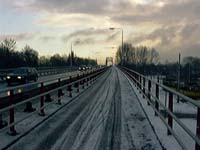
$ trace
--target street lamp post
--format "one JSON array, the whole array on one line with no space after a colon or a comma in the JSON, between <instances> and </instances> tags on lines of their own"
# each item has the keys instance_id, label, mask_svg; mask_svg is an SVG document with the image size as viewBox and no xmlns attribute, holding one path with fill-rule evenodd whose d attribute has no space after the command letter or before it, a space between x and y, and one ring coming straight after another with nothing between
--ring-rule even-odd
<instances>
[{"instance_id":1,"label":"street lamp post","mask_svg":"<svg viewBox=\"0 0 200 150\"><path fill-rule=\"evenodd\" d=\"M123 57L124 50L124 46L123 42L124 44L123 39L123 28L115 28L111 27L110 30L114 30L117 29L121 30L122 36L122 45L121 49L122 57L122 66L124 63L124 55Z\"/></svg>"},{"instance_id":2,"label":"street lamp post","mask_svg":"<svg viewBox=\"0 0 200 150\"><path fill-rule=\"evenodd\" d=\"M73 49L72 45L73 47L73 42L71 42L71 51L70 62L70 66L72 70L72 64L73 66L72 61L72 47Z\"/></svg>"},{"instance_id":3,"label":"street lamp post","mask_svg":"<svg viewBox=\"0 0 200 150\"><path fill-rule=\"evenodd\" d=\"M71 42L71 51L70 64L71 69L73 65L72 55L73 49L73 47L74 45L80 43L80 41L74 41L76 42Z\"/></svg>"}]
</instances>

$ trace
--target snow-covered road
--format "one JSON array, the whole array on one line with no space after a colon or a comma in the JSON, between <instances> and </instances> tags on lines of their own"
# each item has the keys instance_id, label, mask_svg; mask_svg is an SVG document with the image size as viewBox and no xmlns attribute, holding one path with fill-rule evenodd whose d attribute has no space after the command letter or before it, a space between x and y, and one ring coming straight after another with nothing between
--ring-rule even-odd
<instances>
[{"instance_id":1,"label":"snow-covered road","mask_svg":"<svg viewBox=\"0 0 200 150\"><path fill-rule=\"evenodd\" d=\"M68 105L59 111L53 116L47 120L13 145L8 149L17 150L48 150L52 149L59 150L160 150L162 149L143 111L133 90L128 81L121 72L121 71L114 67L112 67L88 90L79 96Z\"/></svg>"}]
</instances>

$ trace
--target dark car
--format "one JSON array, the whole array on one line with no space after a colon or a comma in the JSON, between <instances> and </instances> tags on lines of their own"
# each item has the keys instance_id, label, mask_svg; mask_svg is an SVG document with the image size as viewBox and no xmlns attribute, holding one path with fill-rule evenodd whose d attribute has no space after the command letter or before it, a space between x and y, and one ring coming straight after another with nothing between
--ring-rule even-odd
<instances>
[{"instance_id":1,"label":"dark car","mask_svg":"<svg viewBox=\"0 0 200 150\"><path fill-rule=\"evenodd\" d=\"M12 73L11 73L6 76L6 80L8 85L10 85L12 83L28 83L30 81L35 81L35 83L38 79L38 73L36 69L35 68L27 67L22 67L20 68L15 69Z\"/></svg>"}]
</instances>

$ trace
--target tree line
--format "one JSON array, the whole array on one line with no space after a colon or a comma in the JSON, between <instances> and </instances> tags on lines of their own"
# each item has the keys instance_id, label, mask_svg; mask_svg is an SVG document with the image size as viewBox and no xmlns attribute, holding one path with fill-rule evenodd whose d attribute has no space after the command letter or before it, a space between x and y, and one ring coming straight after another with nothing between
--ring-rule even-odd
<instances>
[{"instance_id":1,"label":"tree line","mask_svg":"<svg viewBox=\"0 0 200 150\"><path fill-rule=\"evenodd\" d=\"M149 48L145 46L140 46L136 47L129 43L124 43L123 47L123 51L120 45L116 53L116 61L118 65L121 65L129 67L141 73L146 74L155 73L157 72L157 68L156 67L159 62L159 54L156 50L155 48Z\"/></svg>"},{"instance_id":2,"label":"tree line","mask_svg":"<svg viewBox=\"0 0 200 150\"><path fill-rule=\"evenodd\" d=\"M189 83L196 82L196 84L199 77L200 79L200 58L196 57L188 56L183 58L180 65L180 70L179 67L178 60L175 62L170 62L166 61L165 63L161 63L159 60L160 55L158 51L154 48L150 48L145 46L136 46L136 47L129 43L124 43L123 48L123 52L121 46L118 49L116 53L116 61L118 65L122 65L133 69L143 74L148 75L162 75L172 79L177 80L178 76L178 71L180 71L181 79L182 81L189 82Z\"/></svg>"},{"instance_id":3,"label":"tree line","mask_svg":"<svg viewBox=\"0 0 200 150\"><path fill-rule=\"evenodd\" d=\"M20 67L24 66L35 67L55 67L66 66L70 66L72 59L72 62L73 66L88 65L97 65L97 64L96 60L91 59L87 58L81 58L76 56L73 52L68 55L64 55L56 54L52 56L49 57L45 56L39 56L38 52L34 49L27 45L20 51L16 50L16 41L12 39L4 39L0 44L0 61L1 59L0 67L1 69L12 68Z\"/></svg>"}]
</instances>

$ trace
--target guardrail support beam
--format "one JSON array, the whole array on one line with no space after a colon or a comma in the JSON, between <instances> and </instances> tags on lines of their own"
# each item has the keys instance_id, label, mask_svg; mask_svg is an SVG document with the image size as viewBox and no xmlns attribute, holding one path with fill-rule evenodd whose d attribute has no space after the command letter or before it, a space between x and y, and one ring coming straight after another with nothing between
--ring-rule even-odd
<instances>
[{"instance_id":1,"label":"guardrail support beam","mask_svg":"<svg viewBox=\"0 0 200 150\"><path fill-rule=\"evenodd\" d=\"M75 82L75 86L77 89L77 93L79 93L79 86L80 82L79 80L76 84ZM77 78L78 81L80 78L78 73Z\"/></svg>"},{"instance_id":2,"label":"guardrail support beam","mask_svg":"<svg viewBox=\"0 0 200 150\"><path fill-rule=\"evenodd\" d=\"M0 112L0 129L1 129L8 125L7 121L5 121L3 120L3 116Z\"/></svg>"},{"instance_id":3,"label":"guardrail support beam","mask_svg":"<svg viewBox=\"0 0 200 150\"><path fill-rule=\"evenodd\" d=\"M156 84L156 98L159 99L159 86L160 85ZM155 100L155 106L156 110L160 111L159 110L159 104L157 100ZM155 116L159 116L158 115L155 111Z\"/></svg>"},{"instance_id":4,"label":"guardrail support beam","mask_svg":"<svg viewBox=\"0 0 200 150\"><path fill-rule=\"evenodd\" d=\"M72 97L72 85L69 85L67 89L68 92L69 90L69 97Z\"/></svg>"},{"instance_id":5,"label":"guardrail support beam","mask_svg":"<svg viewBox=\"0 0 200 150\"><path fill-rule=\"evenodd\" d=\"M26 109L25 107L24 112L32 112L36 110L36 108L33 108L32 103L33 102L27 102L26 105Z\"/></svg>"},{"instance_id":6,"label":"guardrail support beam","mask_svg":"<svg viewBox=\"0 0 200 150\"><path fill-rule=\"evenodd\" d=\"M143 97L144 99L146 94L145 91L145 83L146 81L144 76L143 78Z\"/></svg>"},{"instance_id":7,"label":"guardrail support beam","mask_svg":"<svg viewBox=\"0 0 200 150\"><path fill-rule=\"evenodd\" d=\"M52 102L54 100L52 99L50 94L47 94L45 97L45 102Z\"/></svg>"},{"instance_id":8,"label":"guardrail support beam","mask_svg":"<svg viewBox=\"0 0 200 150\"><path fill-rule=\"evenodd\" d=\"M173 95L170 91L169 94L169 99L168 108L172 113L173 111ZM169 113L168 116L168 124L172 129L173 127L173 119L171 115ZM170 135L171 135L171 133L168 129L167 134Z\"/></svg>"},{"instance_id":9,"label":"guardrail support beam","mask_svg":"<svg viewBox=\"0 0 200 150\"><path fill-rule=\"evenodd\" d=\"M196 131L196 136L200 138L200 108L197 108L197 118ZM200 150L200 144L199 146L196 142L195 146L195 150Z\"/></svg>"},{"instance_id":10,"label":"guardrail support beam","mask_svg":"<svg viewBox=\"0 0 200 150\"><path fill-rule=\"evenodd\" d=\"M58 91L58 95L57 93L58 97L58 104L61 104L61 98L60 98L62 95L62 90L60 88ZM58 82L58 87L62 86L61 85L61 79L59 77Z\"/></svg>"},{"instance_id":11,"label":"guardrail support beam","mask_svg":"<svg viewBox=\"0 0 200 150\"><path fill-rule=\"evenodd\" d=\"M40 101L40 111L39 115L41 116L45 116L44 107L43 109L44 105L44 96L41 96ZM44 91L44 85L45 84L41 83L40 91L41 95Z\"/></svg>"},{"instance_id":12,"label":"guardrail support beam","mask_svg":"<svg viewBox=\"0 0 200 150\"><path fill-rule=\"evenodd\" d=\"M13 124L14 123L15 119L15 112L14 108L10 108L9 112L9 116L10 120L9 119L9 124ZM10 128L9 134L13 136L15 136L17 133L14 125L12 125ZM11 106L14 102L14 91L12 90L10 90L10 99L9 100Z\"/></svg>"},{"instance_id":13,"label":"guardrail support beam","mask_svg":"<svg viewBox=\"0 0 200 150\"><path fill-rule=\"evenodd\" d=\"M148 97L147 104L150 105L150 102L148 101L151 101L151 80L148 80Z\"/></svg>"}]
</instances>

